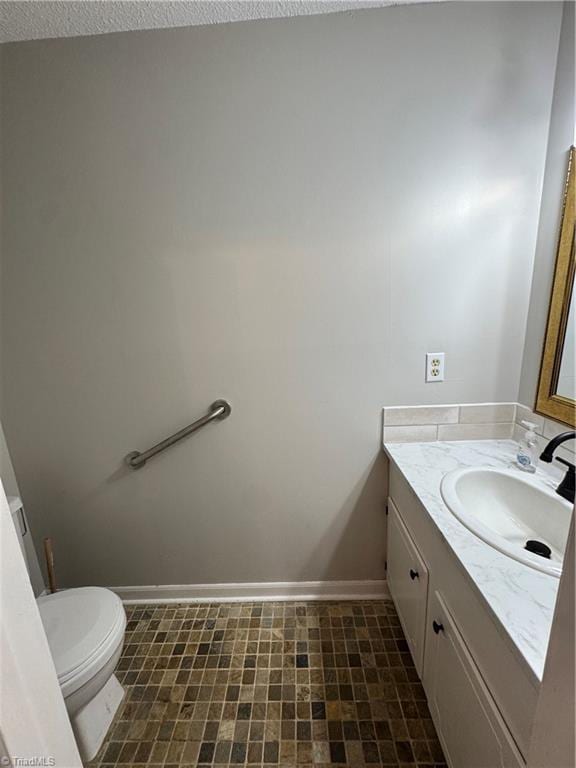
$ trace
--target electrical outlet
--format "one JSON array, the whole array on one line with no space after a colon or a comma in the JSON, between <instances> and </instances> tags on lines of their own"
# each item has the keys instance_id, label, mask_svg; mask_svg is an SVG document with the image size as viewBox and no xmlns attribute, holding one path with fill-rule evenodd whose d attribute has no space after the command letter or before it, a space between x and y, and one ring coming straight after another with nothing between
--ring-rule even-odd
<instances>
[{"instance_id":1,"label":"electrical outlet","mask_svg":"<svg viewBox=\"0 0 576 768\"><path fill-rule=\"evenodd\" d=\"M441 352L426 353L426 382L439 382L444 381L445 359L445 353Z\"/></svg>"}]
</instances>

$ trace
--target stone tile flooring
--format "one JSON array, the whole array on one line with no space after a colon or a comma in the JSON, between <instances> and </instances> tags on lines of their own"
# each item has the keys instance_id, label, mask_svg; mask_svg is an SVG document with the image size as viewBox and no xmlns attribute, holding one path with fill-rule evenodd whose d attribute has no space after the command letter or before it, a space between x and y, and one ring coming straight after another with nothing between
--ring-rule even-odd
<instances>
[{"instance_id":1,"label":"stone tile flooring","mask_svg":"<svg viewBox=\"0 0 576 768\"><path fill-rule=\"evenodd\" d=\"M362 601L354 602L265 603L129 606L126 640L117 675L127 693L106 741L90 768L166 766L296 766L306 768L329 766L405 766L409 768L446 768L442 751L392 601Z\"/></svg>"}]
</instances>

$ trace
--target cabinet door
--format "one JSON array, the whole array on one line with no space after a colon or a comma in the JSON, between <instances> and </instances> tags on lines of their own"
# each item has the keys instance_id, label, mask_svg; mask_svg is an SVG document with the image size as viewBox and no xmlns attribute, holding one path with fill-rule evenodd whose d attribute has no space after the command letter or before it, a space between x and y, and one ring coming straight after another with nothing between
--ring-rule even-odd
<instances>
[{"instance_id":1,"label":"cabinet door","mask_svg":"<svg viewBox=\"0 0 576 768\"><path fill-rule=\"evenodd\" d=\"M389 589L397 610L418 674L422 677L425 630L426 626L426 611L428 584L428 570L415 545L393 502L389 499L387 566L387 580Z\"/></svg>"},{"instance_id":2,"label":"cabinet door","mask_svg":"<svg viewBox=\"0 0 576 768\"><path fill-rule=\"evenodd\" d=\"M453 768L520 768L525 765L499 712L488 690L440 593L435 592L431 594L428 613L428 627L424 676L424 681L429 707L441 741L448 764Z\"/></svg>"}]
</instances>

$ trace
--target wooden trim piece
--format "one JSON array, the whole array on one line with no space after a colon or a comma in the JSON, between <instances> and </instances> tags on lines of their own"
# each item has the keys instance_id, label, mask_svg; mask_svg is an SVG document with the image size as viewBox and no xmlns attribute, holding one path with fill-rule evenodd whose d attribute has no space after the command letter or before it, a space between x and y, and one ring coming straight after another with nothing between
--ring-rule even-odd
<instances>
[{"instance_id":1,"label":"wooden trim piece","mask_svg":"<svg viewBox=\"0 0 576 768\"><path fill-rule=\"evenodd\" d=\"M368 600L389 599L386 580L364 581L279 582L237 583L133 586L110 587L126 604L155 603L176 603L290 601L343 600Z\"/></svg>"}]
</instances>

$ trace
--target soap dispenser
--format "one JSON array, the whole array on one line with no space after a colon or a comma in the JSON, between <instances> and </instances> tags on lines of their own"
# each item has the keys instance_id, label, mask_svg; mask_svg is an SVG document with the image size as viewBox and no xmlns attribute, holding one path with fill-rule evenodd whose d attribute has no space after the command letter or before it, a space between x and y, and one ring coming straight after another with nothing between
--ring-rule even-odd
<instances>
[{"instance_id":1,"label":"soap dispenser","mask_svg":"<svg viewBox=\"0 0 576 768\"><path fill-rule=\"evenodd\" d=\"M537 437L535 431L537 425L527 421L520 422L527 430L523 437L520 439L517 450L516 463L521 470L532 473L536 472L536 465L538 457L538 448Z\"/></svg>"}]
</instances>

